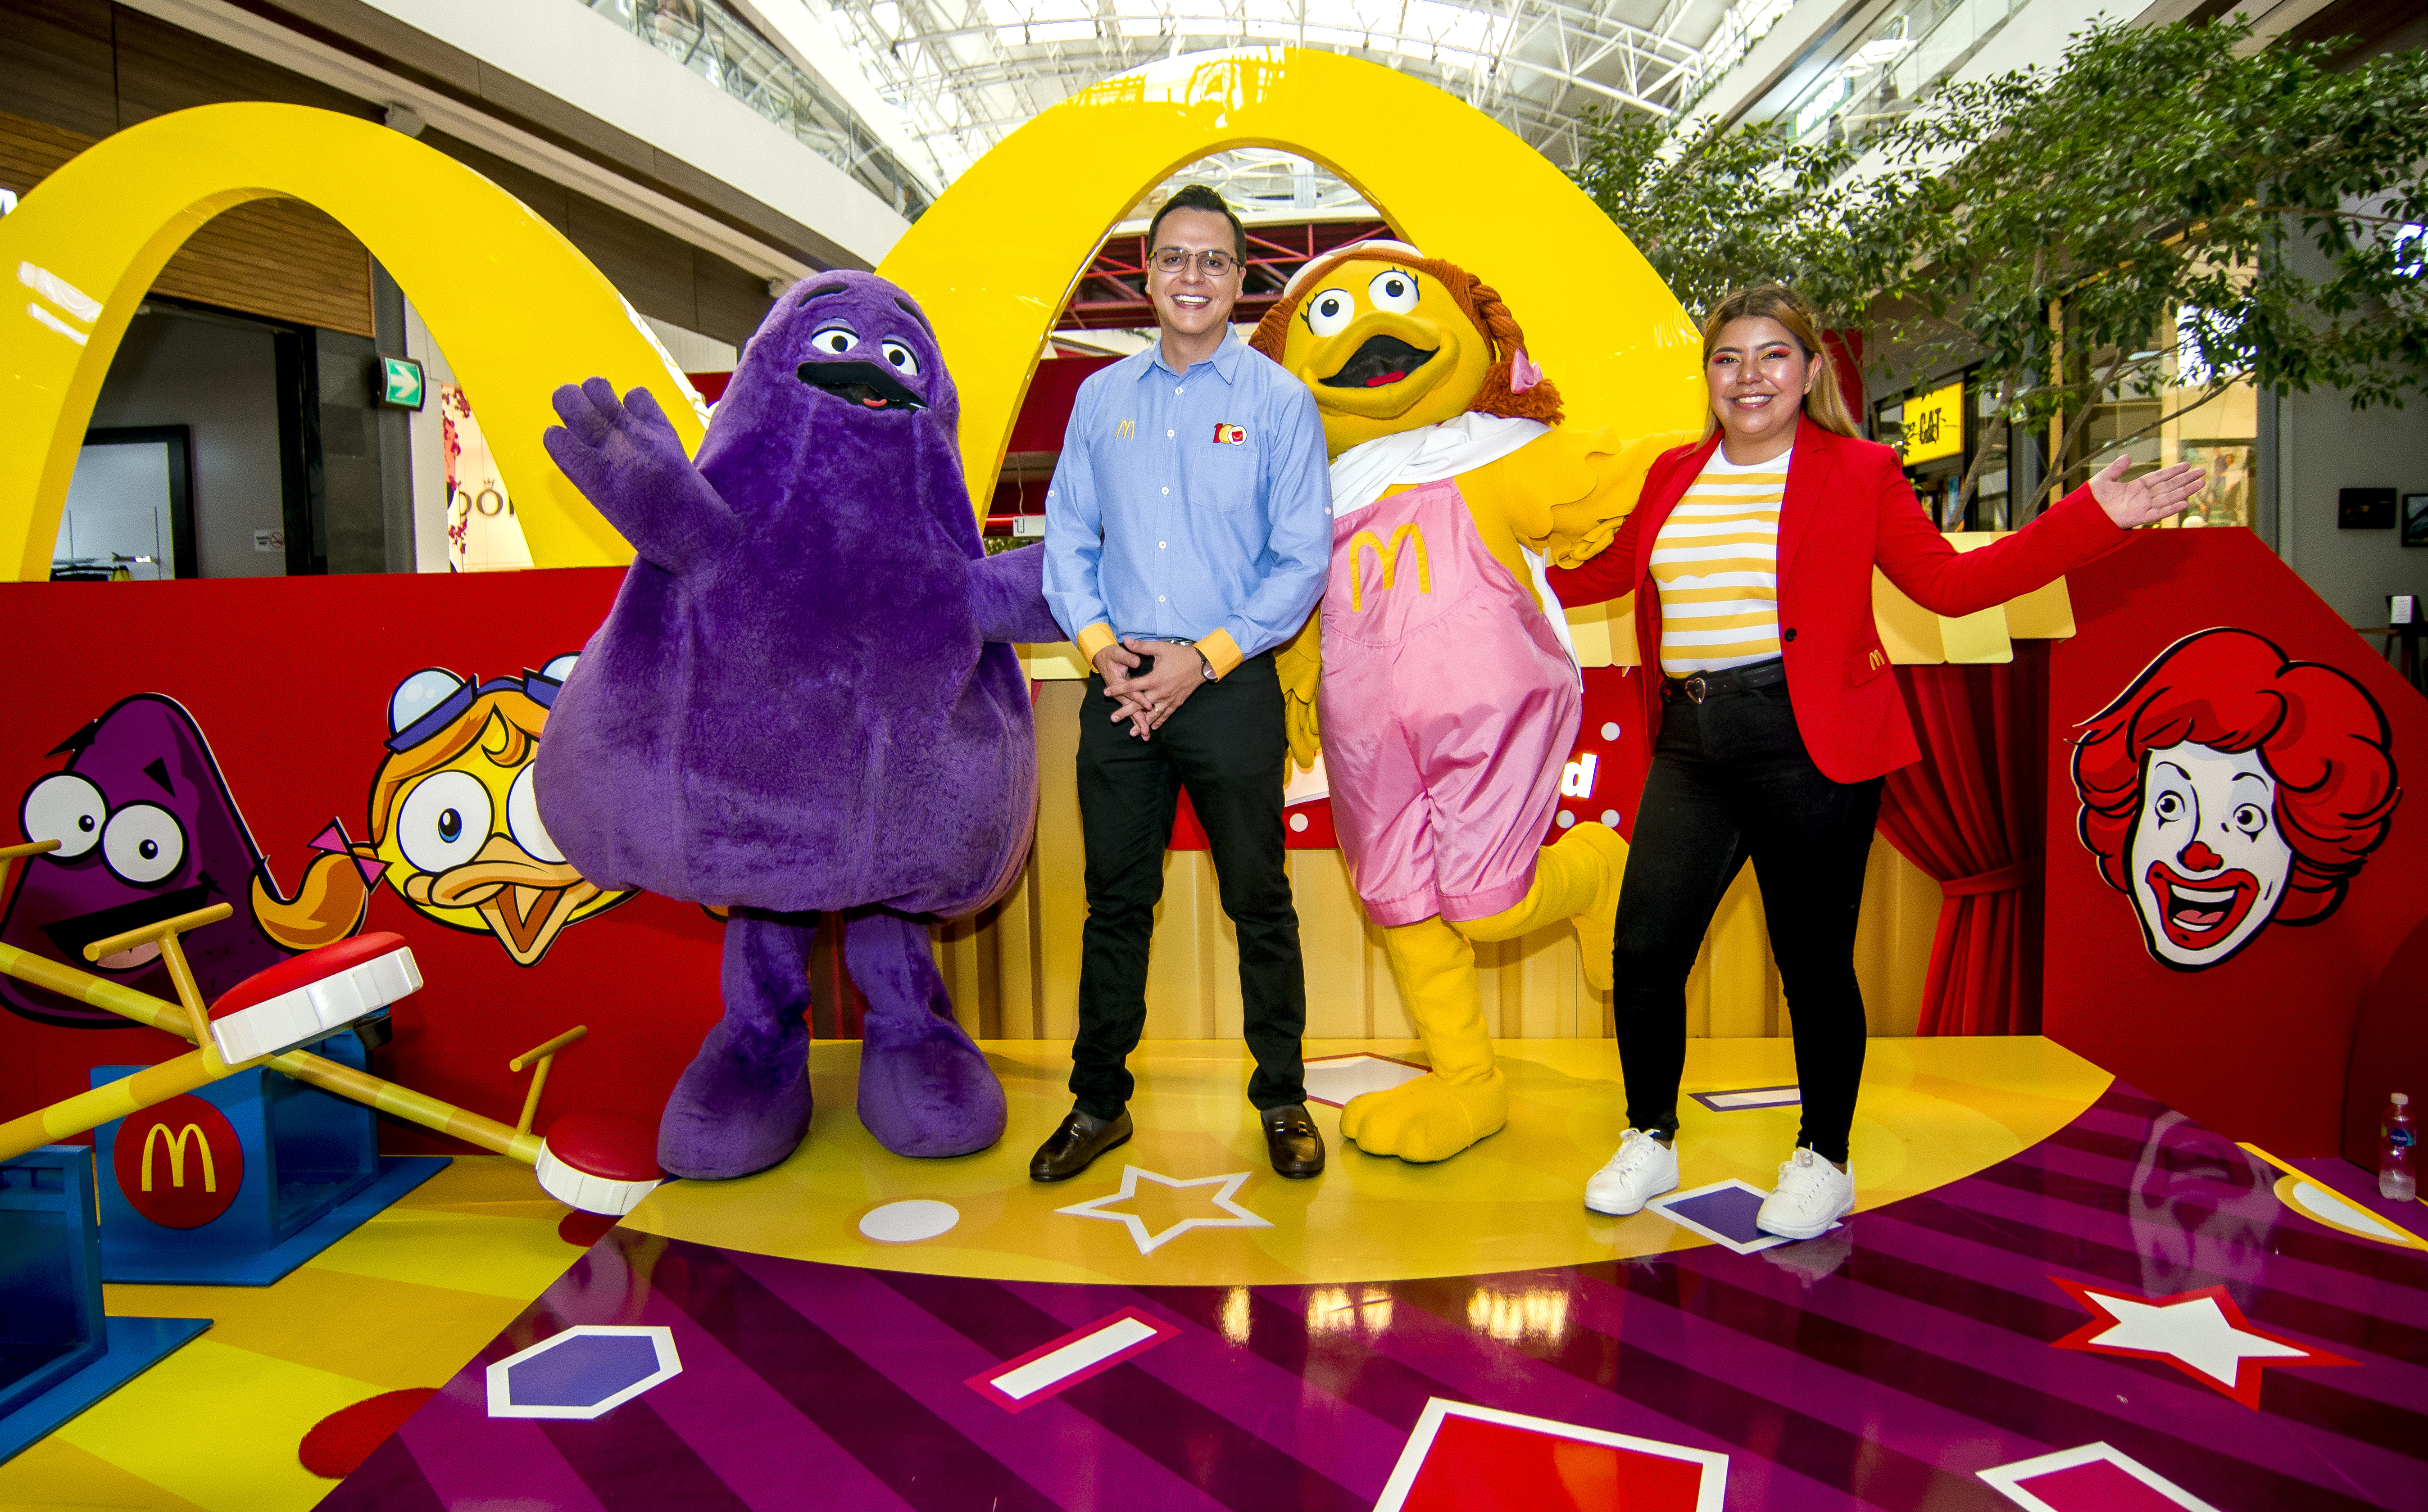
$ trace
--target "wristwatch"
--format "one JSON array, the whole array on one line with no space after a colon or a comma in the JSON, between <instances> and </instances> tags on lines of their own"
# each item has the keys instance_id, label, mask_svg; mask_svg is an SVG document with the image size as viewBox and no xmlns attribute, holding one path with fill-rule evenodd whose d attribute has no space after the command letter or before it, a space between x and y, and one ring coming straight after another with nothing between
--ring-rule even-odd
<instances>
[{"instance_id":1,"label":"wristwatch","mask_svg":"<svg viewBox=\"0 0 2428 1512\"><path fill-rule=\"evenodd\" d=\"M1191 647L1196 649L1201 660L1201 665L1205 680L1217 680L1217 675L1210 661L1202 649Z\"/></svg>"}]
</instances>

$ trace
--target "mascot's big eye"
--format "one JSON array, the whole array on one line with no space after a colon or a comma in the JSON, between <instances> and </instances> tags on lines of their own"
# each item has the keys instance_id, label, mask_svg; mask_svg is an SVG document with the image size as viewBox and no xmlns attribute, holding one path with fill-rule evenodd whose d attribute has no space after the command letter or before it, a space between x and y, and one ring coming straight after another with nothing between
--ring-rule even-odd
<instances>
[{"instance_id":1,"label":"mascot's big eye","mask_svg":"<svg viewBox=\"0 0 2428 1512\"><path fill-rule=\"evenodd\" d=\"M1311 333L1319 337L1327 337L1337 334L1348 325L1354 313L1353 300L1346 291L1328 289L1320 292L1309 301L1306 309L1306 320Z\"/></svg>"},{"instance_id":2,"label":"mascot's big eye","mask_svg":"<svg viewBox=\"0 0 2428 1512\"><path fill-rule=\"evenodd\" d=\"M185 857L186 842L182 827L170 812L153 804L133 804L116 811L103 831L104 858L111 870L123 880L139 886L158 883L175 871Z\"/></svg>"},{"instance_id":3,"label":"mascot's big eye","mask_svg":"<svg viewBox=\"0 0 2428 1512\"><path fill-rule=\"evenodd\" d=\"M56 839L59 848L50 854L62 861L87 854L98 841L108 811L100 790L90 781L75 773L60 772L44 777L29 789L20 809L23 831L28 840Z\"/></svg>"},{"instance_id":4,"label":"mascot's big eye","mask_svg":"<svg viewBox=\"0 0 2428 1512\"><path fill-rule=\"evenodd\" d=\"M1369 297L1378 309L1398 313L1405 313L1415 310L1419 301L1419 291L1414 276L1403 271L1395 269L1381 273L1370 284Z\"/></svg>"},{"instance_id":5,"label":"mascot's big eye","mask_svg":"<svg viewBox=\"0 0 2428 1512\"><path fill-rule=\"evenodd\" d=\"M514 840L533 859L548 863L560 864L566 859L543 823L537 807L533 782L535 767L527 765L517 776L509 789L506 814L508 830Z\"/></svg>"},{"instance_id":6,"label":"mascot's big eye","mask_svg":"<svg viewBox=\"0 0 2428 1512\"><path fill-rule=\"evenodd\" d=\"M898 341L888 339L880 343L880 350L886 362L896 370L908 376L917 376L920 370L915 353L906 345Z\"/></svg>"},{"instance_id":7,"label":"mascot's big eye","mask_svg":"<svg viewBox=\"0 0 2428 1512\"><path fill-rule=\"evenodd\" d=\"M836 326L820 330L812 336L811 344L813 350L834 355L842 355L853 350L860 343L856 333L846 327Z\"/></svg>"},{"instance_id":8,"label":"mascot's big eye","mask_svg":"<svg viewBox=\"0 0 2428 1512\"><path fill-rule=\"evenodd\" d=\"M2166 791L2158 795L2154 805L2153 812L2161 822L2171 822L2183 817L2186 811L2186 804L2181 794L2172 791Z\"/></svg>"},{"instance_id":9,"label":"mascot's big eye","mask_svg":"<svg viewBox=\"0 0 2428 1512\"><path fill-rule=\"evenodd\" d=\"M2231 816L2234 826L2246 836L2256 836L2266 828L2268 821L2267 811L2256 805L2246 804L2238 806Z\"/></svg>"},{"instance_id":10,"label":"mascot's big eye","mask_svg":"<svg viewBox=\"0 0 2428 1512\"><path fill-rule=\"evenodd\" d=\"M406 859L422 871L436 874L473 859L491 834L493 805L488 791L473 774L459 771L440 771L421 780L407 793L397 819L397 841Z\"/></svg>"}]
</instances>

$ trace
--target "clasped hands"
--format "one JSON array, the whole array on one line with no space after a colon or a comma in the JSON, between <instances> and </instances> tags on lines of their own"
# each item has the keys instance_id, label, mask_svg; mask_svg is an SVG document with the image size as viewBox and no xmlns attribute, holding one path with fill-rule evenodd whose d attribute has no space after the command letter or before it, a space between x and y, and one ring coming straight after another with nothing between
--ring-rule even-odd
<instances>
[{"instance_id":1,"label":"clasped hands","mask_svg":"<svg viewBox=\"0 0 2428 1512\"><path fill-rule=\"evenodd\" d=\"M1094 665L1104 680L1106 696L1117 705L1108 718L1114 723L1129 723L1134 737L1146 740L1206 680L1201 654L1194 647L1177 642L1126 638L1095 653ZM1141 675L1135 670L1151 658L1153 667Z\"/></svg>"}]
</instances>

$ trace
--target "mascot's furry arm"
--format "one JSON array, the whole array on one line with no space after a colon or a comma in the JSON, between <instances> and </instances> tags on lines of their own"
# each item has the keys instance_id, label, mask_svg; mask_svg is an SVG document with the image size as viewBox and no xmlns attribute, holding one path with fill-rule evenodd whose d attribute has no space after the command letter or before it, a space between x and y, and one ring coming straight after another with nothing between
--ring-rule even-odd
<instances>
[{"instance_id":1,"label":"mascot's furry arm","mask_svg":"<svg viewBox=\"0 0 2428 1512\"><path fill-rule=\"evenodd\" d=\"M593 377L580 385L563 385L552 398L565 428L548 430L542 440L552 460L647 561L669 573L682 573L731 545L739 532L731 511L692 462L671 424L648 390L635 387L619 402L608 381Z\"/></svg>"},{"instance_id":2,"label":"mascot's furry arm","mask_svg":"<svg viewBox=\"0 0 2428 1512\"><path fill-rule=\"evenodd\" d=\"M1275 666L1285 699L1285 719L1290 758L1299 769L1310 769L1322 750L1315 701L1322 669L1320 611L1311 613L1299 632L1275 651Z\"/></svg>"},{"instance_id":3,"label":"mascot's furry arm","mask_svg":"<svg viewBox=\"0 0 2428 1512\"><path fill-rule=\"evenodd\" d=\"M982 640L1018 643L1051 643L1064 639L1063 633L1048 610L1041 589L1044 551L1042 544L996 554L970 563L970 602Z\"/></svg>"},{"instance_id":4,"label":"mascot's furry arm","mask_svg":"<svg viewBox=\"0 0 2428 1512\"><path fill-rule=\"evenodd\" d=\"M1518 450L1459 477L1459 486L1473 505L1499 510L1519 540L1558 567L1573 567L1601 552L1637 504L1650 463L1663 453L1696 438L1682 432L1655 433L1620 446L1609 428L1557 427Z\"/></svg>"}]
</instances>

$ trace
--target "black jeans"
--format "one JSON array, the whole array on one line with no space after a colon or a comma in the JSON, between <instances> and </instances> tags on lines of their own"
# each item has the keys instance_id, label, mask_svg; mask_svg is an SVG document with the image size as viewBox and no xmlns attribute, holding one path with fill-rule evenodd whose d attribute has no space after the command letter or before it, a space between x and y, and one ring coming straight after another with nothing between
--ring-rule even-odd
<instances>
[{"instance_id":1,"label":"black jeans","mask_svg":"<svg viewBox=\"0 0 2428 1512\"><path fill-rule=\"evenodd\" d=\"M1800 738L1785 684L1710 696L1699 705L1679 695L1667 702L1638 814L1616 920L1614 1007L1632 1126L1674 1136L1685 1047L1684 987L1721 895L1748 858L1756 865L1772 948L1790 1009L1802 1103L1800 1143L1843 1164L1865 1052L1867 1024L1851 958L1882 779L1836 784L1818 771Z\"/></svg>"},{"instance_id":2,"label":"black jeans","mask_svg":"<svg viewBox=\"0 0 2428 1512\"><path fill-rule=\"evenodd\" d=\"M1256 1062L1248 1095L1258 1111L1304 1101L1302 1044L1306 1006L1298 924L1285 865L1283 802L1287 751L1283 700L1271 653L1245 659L1221 681L1203 684L1146 742L1112 721L1101 676L1090 676L1081 707L1076 782L1084 834L1089 916L1085 926L1071 1089L1079 1111L1107 1120L1122 1113L1135 1087L1124 1062L1142 1032L1150 941L1178 793L1185 787L1209 841L1222 907L1237 928L1245 1039Z\"/></svg>"}]
</instances>

